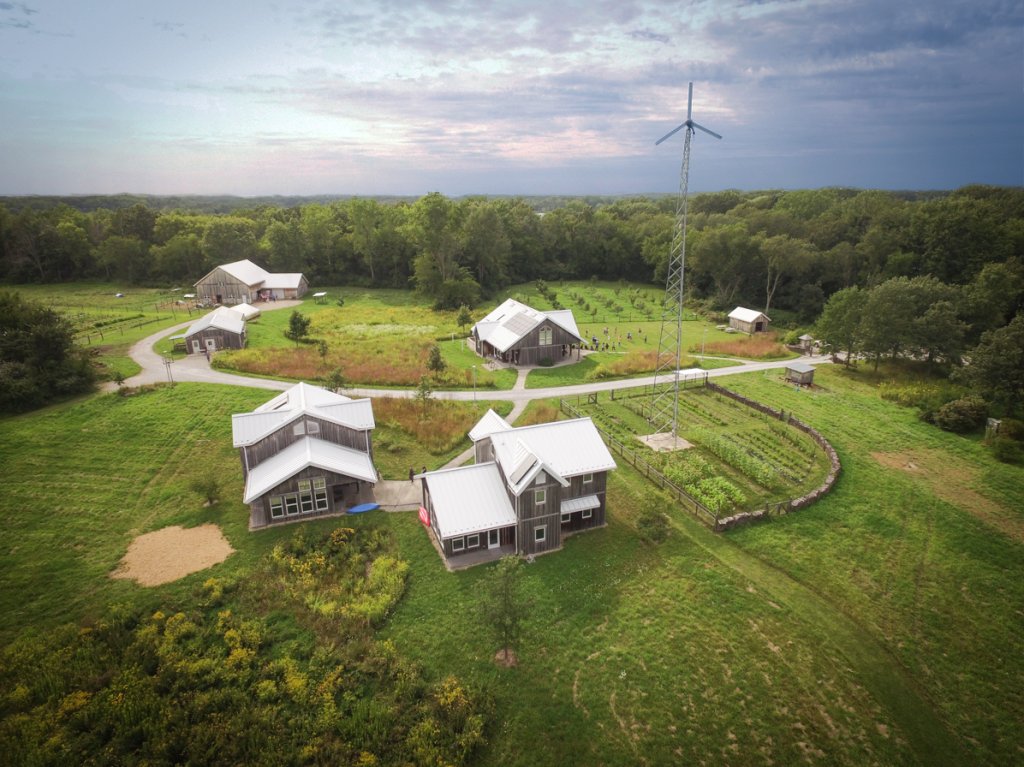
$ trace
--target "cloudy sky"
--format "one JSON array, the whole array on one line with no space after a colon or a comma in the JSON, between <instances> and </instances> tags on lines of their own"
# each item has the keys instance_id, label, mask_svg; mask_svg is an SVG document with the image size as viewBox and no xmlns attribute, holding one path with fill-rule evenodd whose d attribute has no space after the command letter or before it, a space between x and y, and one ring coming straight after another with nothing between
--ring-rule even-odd
<instances>
[{"instance_id":1,"label":"cloudy sky","mask_svg":"<svg viewBox=\"0 0 1024 767\"><path fill-rule=\"evenodd\" d=\"M440 0L0 0L0 194L138 193L263 194L595 194L670 192L677 188L684 133L656 147L654 141L685 119L687 81L694 81L694 119L725 136L721 142L698 132L693 145L691 189L847 187L942 190L972 183L1024 185L1024 7L1019 0L700 0L506 0L447 2Z\"/></svg>"}]
</instances>

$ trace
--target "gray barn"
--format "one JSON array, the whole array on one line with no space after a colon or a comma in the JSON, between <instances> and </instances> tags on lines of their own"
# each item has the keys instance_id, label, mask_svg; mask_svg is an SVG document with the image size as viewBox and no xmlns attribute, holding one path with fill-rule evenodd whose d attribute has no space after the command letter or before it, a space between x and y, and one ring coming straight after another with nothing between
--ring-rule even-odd
<instances>
[{"instance_id":1,"label":"gray barn","mask_svg":"<svg viewBox=\"0 0 1024 767\"><path fill-rule=\"evenodd\" d=\"M582 339L571 310L560 310L541 312L510 298L473 326L471 333L477 354L485 358L494 358L513 365L532 365L557 362L574 354L579 358Z\"/></svg>"}]
</instances>

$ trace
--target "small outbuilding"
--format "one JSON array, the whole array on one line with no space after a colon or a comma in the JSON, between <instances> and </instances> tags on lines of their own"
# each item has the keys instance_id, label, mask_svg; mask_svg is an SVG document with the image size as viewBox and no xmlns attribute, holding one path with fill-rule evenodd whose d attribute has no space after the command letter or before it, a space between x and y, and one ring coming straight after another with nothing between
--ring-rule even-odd
<instances>
[{"instance_id":1,"label":"small outbuilding","mask_svg":"<svg viewBox=\"0 0 1024 767\"><path fill-rule=\"evenodd\" d=\"M491 358L515 365L549 364L571 356L575 352L578 359L583 341L571 310L556 310L541 312L510 298L473 326L471 333L477 354L485 358Z\"/></svg>"},{"instance_id":2,"label":"small outbuilding","mask_svg":"<svg viewBox=\"0 0 1024 767\"><path fill-rule=\"evenodd\" d=\"M810 385L813 383L814 367L809 364L801 362L791 362L786 367L786 380L800 385Z\"/></svg>"},{"instance_id":3,"label":"small outbuilding","mask_svg":"<svg viewBox=\"0 0 1024 767\"><path fill-rule=\"evenodd\" d=\"M238 312L231 308L221 307L202 317L190 326L184 335L186 348L186 352L190 354L217 351L223 349L242 349L246 342L245 318Z\"/></svg>"},{"instance_id":4,"label":"small outbuilding","mask_svg":"<svg viewBox=\"0 0 1024 767\"><path fill-rule=\"evenodd\" d=\"M812 353L815 340L812 335L805 333L799 337L800 347L804 352Z\"/></svg>"},{"instance_id":5,"label":"small outbuilding","mask_svg":"<svg viewBox=\"0 0 1024 767\"><path fill-rule=\"evenodd\" d=\"M770 318L762 312L742 307L737 307L728 315L730 327L738 331L750 334L767 331L770 322Z\"/></svg>"}]
</instances>

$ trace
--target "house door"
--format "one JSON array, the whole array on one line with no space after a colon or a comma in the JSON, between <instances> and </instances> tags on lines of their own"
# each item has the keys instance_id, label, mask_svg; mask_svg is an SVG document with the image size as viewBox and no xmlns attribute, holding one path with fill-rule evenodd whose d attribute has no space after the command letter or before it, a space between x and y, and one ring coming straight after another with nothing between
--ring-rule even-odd
<instances>
[{"instance_id":1,"label":"house door","mask_svg":"<svg viewBox=\"0 0 1024 767\"><path fill-rule=\"evenodd\" d=\"M488 549L492 549L498 547L500 543L500 531L497 529L493 529L488 531Z\"/></svg>"},{"instance_id":2,"label":"house door","mask_svg":"<svg viewBox=\"0 0 1024 767\"><path fill-rule=\"evenodd\" d=\"M206 338L205 342L207 350L212 352L216 350L216 340L212 338Z\"/></svg>"},{"instance_id":3,"label":"house door","mask_svg":"<svg viewBox=\"0 0 1024 767\"><path fill-rule=\"evenodd\" d=\"M201 353L201 348L200 341L197 339L193 339L192 343L193 347L193 353Z\"/></svg>"}]
</instances>

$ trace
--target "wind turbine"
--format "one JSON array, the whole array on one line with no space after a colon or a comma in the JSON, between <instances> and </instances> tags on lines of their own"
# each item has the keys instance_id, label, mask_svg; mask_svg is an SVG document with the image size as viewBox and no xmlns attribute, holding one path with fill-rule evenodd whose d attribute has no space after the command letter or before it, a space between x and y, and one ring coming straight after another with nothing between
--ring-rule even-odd
<instances>
[{"instance_id":1,"label":"wind turbine","mask_svg":"<svg viewBox=\"0 0 1024 767\"><path fill-rule=\"evenodd\" d=\"M654 143L659 145L685 128L684 150L680 175L680 189L677 207L677 224L672 244L666 280L666 288L662 313L662 323L654 385L654 391L649 420L657 433L671 433L673 445L677 444L678 430L679 371L681 359L684 281L688 195L688 179L692 136L697 129L719 140L722 136L693 121L692 116L693 82L688 85L687 120ZM671 386L658 391L659 378L671 378Z\"/></svg>"}]
</instances>

